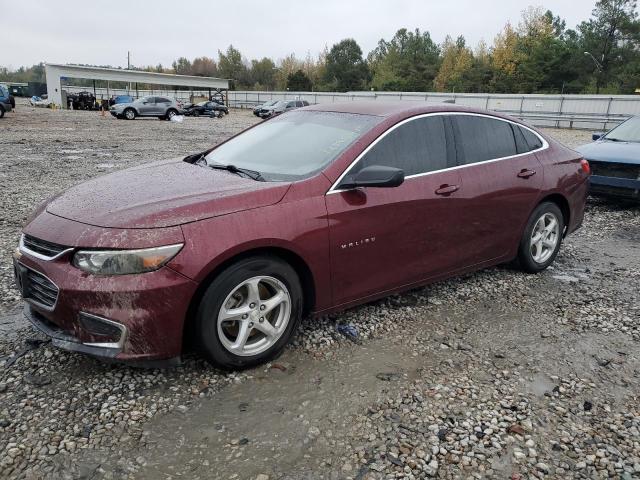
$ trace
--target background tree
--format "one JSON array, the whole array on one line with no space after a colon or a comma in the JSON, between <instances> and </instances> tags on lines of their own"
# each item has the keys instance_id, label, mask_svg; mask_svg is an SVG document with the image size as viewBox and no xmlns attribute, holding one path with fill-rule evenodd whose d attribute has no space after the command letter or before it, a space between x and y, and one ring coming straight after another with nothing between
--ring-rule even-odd
<instances>
[{"instance_id":1,"label":"background tree","mask_svg":"<svg viewBox=\"0 0 640 480\"><path fill-rule=\"evenodd\" d=\"M596 4L592 14L592 18L580 24L578 30L582 38L582 44L585 52L589 52L597 60L599 66L590 58L591 69L595 82L595 90L598 94L601 88L613 82L612 89L620 88L621 83L625 83L622 77L626 77L631 72L624 66L636 62L638 57L638 35L639 29L636 0L600 0Z\"/></svg>"},{"instance_id":2,"label":"background tree","mask_svg":"<svg viewBox=\"0 0 640 480\"><path fill-rule=\"evenodd\" d=\"M252 60L249 75L252 85L255 90L272 90L276 88L276 82L275 77L276 69L274 61L264 56L261 60Z\"/></svg>"},{"instance_id":3,"label":"background tree","mask_svg":"<svg viewBox=\"0 0 640 480\"><path fill-rule=\"evenodd\" d=\"M442 63L434 82L435 89L438 91L467 91L469 88L468 82L469 78L469 72L473 69L474 63L473 55L470 49L466 45L466 41L462 35L454 42L451 37L447 36L442 46Z\"/></svg>"},{"instance_id":4,"label":"background tree","mask_svg":"<svg viewBox=\"0 0 640 480\"><path fill-rule=\"evenodd\" d=\"M369 54L368 60L372 75L371 85L377 90L425 91L433 88L433 81L437 73L439 64L439 48L432 40L428 31L423 33L418 29L412 32L405 29L399 29L390 41L380 40L376 49Z\"/></svg>"},{"instance_id":5,"label":"background tree","mask_svg":"<svg viewBox=\"0 0 640 480\"><path fill-rule=\"evenodd\" d=\"M286 88L291 91L312 91L312 83L309 77L300 69L293 73L289 75L287 79L287 84Z\"/></svg>"},{"instance_id":6,"label":"background tree","mask_svg":"<svg viewBox=\"0 0 640 480\"><path fill-rule=\"evenodd\" d=\"M195 58L192 63L191 68L191 74L198 76L215 77L218 75L216 62L211 58L203 56L204 57Z\"/></svg>"},{"instance_id":7,"label":"background tree","mask_svg":"<svg viewBox=\"0 0 640 480\"><path fill-rule=\"evenodd\" d=\"M175 74L184 75L191 75L192 68L192 64L188 59L184 57L180 57L172 63L173 70Z\"/></svg>"},{"instance_id":8,"label":"background tree","mask_svg":"<svg viewBox=\"0 0 640 480\"><path fill-rule=\"evenodd\" d=\"M303 65L301 61L297 59L294 53L292 53L280 60L279 65L276 69L275 74L277 89L280 90L285 90L287 86L287 78L298 70L302 69Z\"/></svg>"},{"instance_id":9,"label":"background tree","mask_svg":"<svg viewBox=\"0 0 640 480\"><path fill-rule=\"evenodd\" d=\"M364 90L368 81L368 68L362 57L362 50L354 39L344 39L333 46L327 55L324 79L324 83L332 90L343 92L353 90Z\"/></svg>"},{"instance_id":10,"label":"background tree","mask_svg":"<svg viewBox=\"0 0 640 480\"><path fill-rule=\"evenodd\" d=\"M522 53L518 48L518 34L508 22L502 32L497 35L494 41L492 52L492 66L494 73L491 83L491 87L493 91L508 93L517 91L518 80L517 75L518 67L522 60Z\"/></svg>"},{"instance_id":11,"label":"background tree","mask_svg":"<svg viewBox=\"0 0 640 480\"><path fill-rule=\"evenodd\" d=\"M244 64L241 52L230 45L227 49L225 54L218 50L219 59L218 68L219 76L230 80L230 88L235 89L241 86L246 86L248 78L248 70L245 64Z\"/></svg>"}]
</instances>

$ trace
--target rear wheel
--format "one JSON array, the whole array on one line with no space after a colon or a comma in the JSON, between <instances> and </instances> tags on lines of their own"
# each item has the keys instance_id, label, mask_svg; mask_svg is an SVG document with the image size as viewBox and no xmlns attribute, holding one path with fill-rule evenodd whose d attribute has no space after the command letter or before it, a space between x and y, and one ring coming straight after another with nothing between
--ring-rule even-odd
<instances>
[{"instance_id":1,"label":"rear wheel","mask_svg":"<svg viewBox=\"0 0 640 480\"><path fill-rule=\"evenodd\" d=\"M0 118L3 118L5 113L4 107L0 106Z\"/></svg>"},{"instance_id":2,"label":"rear wheel","mask_svg":"<svg viewBox=\"0 0 640 480\"><path fill-rule=\"evenodd\" d=\"M277 356L290 340L301 318L303 295L297 274L290 265L276 257L258 256L242 260L225 269L211 284L206 291L196 314L195 332L204 354L212 364L229 369L251 367L265 362Z\"/></svg>"},{"instance_id":3,"label":"rear wheel","mask_svg":"<svg viewBox=\"0 0 640 480\"><path fill-rule=\"evenodd\" d=\"M166 114L166 119L169 120L173 117L179 113L174 109L169 109Z\"/></svg>"},{"instance_id":4,"label":"rear wheel","mask_svg":"<svg viewBox=\"0 0 640 480\"><path fill-rule=\"evenodd\" d=\"M123 113L124 118L128 120L134 120L136 116L136 114L135 110L131 108L127 108Z\"/></svg>"},{"instance_id":5,"label":"rear wheel","mask_svg":"<svg viewBox=\"0 0 640 480\"><path fill-rule=\"evenodd\" d=\"M547 268L554 260L560 248L565 225L563 215L559 207L554 202L545 202L538 205L531 215L519 246L518 260L521 267L529 273L537 273Z\"/></svg>"}]
</instances>

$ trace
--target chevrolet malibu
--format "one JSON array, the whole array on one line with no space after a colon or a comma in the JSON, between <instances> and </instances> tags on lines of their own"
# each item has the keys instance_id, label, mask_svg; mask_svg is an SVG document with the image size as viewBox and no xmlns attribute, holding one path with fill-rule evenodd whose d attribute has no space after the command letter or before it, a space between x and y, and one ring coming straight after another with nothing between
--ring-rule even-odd
<instances>
[{"instance_id":1,"label":"chevrolet malibu","mask_svg":"<svg viewBox=\"0 0 640 480\"><path fill-rule=\"evenodd\" d=\"M183 351L193 343L211 363L224 368L246 368L274 358L290 340L302 318L337 311L407 289L515 259L525 272L541 272L553 262L565 236L581 226L589 177L589 164L577 153L512 118L456 106L385 102L379 101L312 106L289 112L253 127L204 152L179 159L154 162L107 175L75 186L40 205L25 226L14 257L16 280L24 299L26 316L59 347L104 358L155 365L178 362Z\"/></svg>"}]
</instances>

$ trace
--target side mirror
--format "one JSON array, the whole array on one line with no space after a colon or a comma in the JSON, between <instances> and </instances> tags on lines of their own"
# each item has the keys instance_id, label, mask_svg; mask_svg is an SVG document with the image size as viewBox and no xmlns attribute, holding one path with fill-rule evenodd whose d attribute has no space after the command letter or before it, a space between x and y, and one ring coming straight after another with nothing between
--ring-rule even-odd
<instances>
[{"instance_id":1,"label":"side mirror","mask_svg":"<svg viewBox=\"0 0 640 480\"><path fill-rule=\"evenodd\" d=\"M354 175L347 175L338 188L347 189L361 187L372 187L385 188L396 187L400 185L404 182L404 171L397 168L377 165L373 165L364 168Z\"/></svg>"},{"instance_id":2,"label":"side mirror","mask_svg":"<svg viewBox=\"0 0 640 480\"><path fill-rule=\"evenodd\" d=\"M595 141L596 141L602 138L605 134L605 132L596 132L592 133L592 140Z\"/></svg>"}]
</instances>

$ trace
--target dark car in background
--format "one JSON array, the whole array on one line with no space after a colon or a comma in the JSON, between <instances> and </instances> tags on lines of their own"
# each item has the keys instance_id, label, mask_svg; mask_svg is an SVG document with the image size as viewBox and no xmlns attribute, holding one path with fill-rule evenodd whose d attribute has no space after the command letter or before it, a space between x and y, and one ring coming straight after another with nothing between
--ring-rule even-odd
<instances>
[{"instance_id":1,"label":"dark car in background","mask_svg":"<svg viewBox=\"0 0 640 480\"><path fill-rule=\"evenodd\" d=\"M425 284L517 259L522 269L535 274L552 265L564 238L582 224L590 168L582 156L516 119L481 110L422 102L351 102L317 105L275 116L203 152L184 157L136 166L79 184L41 204L24 227L14 259L16 282L26 302L25 315L59 347L109 359L139 361L179 358L185 345L193 341L212 363L228 368L244 368L273 359L291 339L304 315L321 316Z\"/></svg>"},{"instance_id":2,"label":"dark car in background","mask_svg":"<svg viewBox=\"0 0 640 480\"><path fill-rule=\"evenodd\" d=\"M15 105L15 101L9 92L8 88L4 85L0 83L0 118L4 117L4 114L11 111Z\"/></svg>"},{"instance_id":3,"label":"dark car in background","mask_svg":"<svg viewBox=\"0 0 640 480\"><path fill-rule=\"evenodd\" d=\"M590 193L595 196L611 197L640 202L640 116L633 116L607 133L594 133L592 137L595 142L584 145L576 149L588 160L591 167L592 175L590 179Z\"/></svg>"},{"instance_id":4,"label":"dark car in background","mask_svg":"<svg viewBox=\"0 0 640 480\"><path fill-rule=\"evenodd\" d=\"M253 109L253 114L256 116L260 116L260 113L262 109L266 109L274 105L279 101L277 100L271 100L257 106Z\"/></svg>"},{"instance_id":5,"label":"dark car in background","mask_svg":"<svg viewBox=\"0 0 640 480\"><path fill-rule=\"evenodd\" d=\"M283 101L278 101L273 105L268 107L262 108L259 113L259 116L264 119L284 112L307 106L309 106L309 102L302 100L285 100Z\"/></svg>"},{"instance_id":6,"label":"dark car in background","mask_svg":"<svg viewBox=\"0 0 640 480\"><path fill-rule=\"evenodd\" d=\"M111 107L110 112L115 118L123 118L131 121L137 117L155 117L168 120L172 117L179 114L181 110L181 105L175 99L171 99L167 97L157 96L146 96L134 101L130 103L126 103L116 104Z\"/></svg>"},{"instance_id":7,"label":"dark car in background","mask_svg":"<svg viewBox=\"0 0 640 480\"><path fill-rule=\"evenodd\" d=\"M186 116L221 116L229 113L228 108L224 105L216 101L204 101L196 104L185 107L183 113Z\"/></svg>"}]
</instances>

